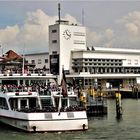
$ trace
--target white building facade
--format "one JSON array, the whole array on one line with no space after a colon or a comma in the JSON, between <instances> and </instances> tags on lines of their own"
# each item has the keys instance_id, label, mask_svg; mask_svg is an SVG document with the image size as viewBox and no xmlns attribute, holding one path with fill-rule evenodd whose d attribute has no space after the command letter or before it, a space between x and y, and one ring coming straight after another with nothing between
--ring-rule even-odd
<instances>
[{"instance_id":1,"label":"white building facade","mask_svg":"<svg viewBox=\"0 0 140 140\"><path fill-rule=\"evenodd\" d=\"M68 21L59 21L61 22L49 26L49 53L41 53L31 54L26 55L26 60L28 60L28 62L34 63L36 64L36 68L43 68L44 65L48 70L48 72L53 74L58 75L59 83L62 75L62 67L67 73L67 77L70 78L84 79L84 83L88 85L92 84L92 81L94 81L98 79L119 79L119 82L123 81L121 80L129 79L131 82L138 77L140 77L140 50L134 49L109 48L97 47L87 47L86 44L86 28L82 26L74 25L76 24L71 24L70 25Z\"/></svg>"},{"instance_id":2,"label":"white building facade","mask_svg":"<svg viewBox=\"0 0 140 140\"><path fill-rule=\"evenodd\" d=\"M74 73L87 72L91 74L116 73L132 73L139 74L140 72L140 50L130 49L111 48L95 47L91 47L93 48L88 48L88 50L84 51L72 51L72 65L73 71Z\"/></svg>"},{"instance_id":3,"label":"white building facade","mask_svg":"<svg viewBox=\"0 0 140 140\"><path fill-rule=\"evenodd\" d=\"M57 23L53 25L49 26L49 47L50 61L51 73L56 73L60 75L61 75L62 71L62 66L66 71L71 72L72 70L71 66L72 60L71 55L71 51L78 50L86 50L86 28L82 26L78 26L73 24L69 24L69 22L67 21L60 21L60 23ZM57 71L54 70L58 69L57 70ZM56 66L58 67L55 67Z\"/></svg>"},{"instance_id":4,"label":"white building facade","mask_svg":"<svg viewBox=\"0 0 140 140\"><path fill-rule=\"evenodd\" d=\"M48 72L49 74L50 68L49 64L50 66L49 61L49 53L47 52L43 52L45 53L38 53L26 54L25 57L26 61L28 61L28 63L35 64L35 69L41 69L46 68L46 69Z\"/></svg>"}]
</instances>

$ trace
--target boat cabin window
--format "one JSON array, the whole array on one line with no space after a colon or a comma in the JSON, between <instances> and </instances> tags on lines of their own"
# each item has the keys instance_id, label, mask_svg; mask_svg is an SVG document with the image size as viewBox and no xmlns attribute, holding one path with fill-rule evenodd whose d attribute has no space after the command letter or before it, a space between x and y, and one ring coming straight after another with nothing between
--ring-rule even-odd
<instances>
[{"instance_id":1,"label":"boat cabin window","mask_svg":"<svg viewBox=\"0 0 140 140\"><path fill-rule=\"evenodd\" d=\"M27 103L27 99L24 99L20 100L21 109L28 108Z\"/></svg>"},{"instance_id":2,"label":"boat cabin window","mask_svg":"<svg viewBox=\"0 0 140 140\"><path fill-rule=\"evenodd\" d=\"M42 107L53 106L51 98L43 98L45 99L41 99L41 101Z\"/></svg>"},{"instance_id":3,"label":"boat cabin window","mask_svg":"<svg viewBox=\"0 0 140 140\"><path fill-rule=\"evenodd\" d=\"M55 97L54 100L55 103L55 107L59 107L59 97Z\"/></svg>"},{"instance_id":4,"label":"boat cabin window","mask_svg":"<svg viewBox=\"0 0 140 140\"><path fill-rule=\"evenodd\" d=\"M37 103L37 99L35 98L20 98L22 99L16 98L10 98L9 101L10 105L12 110L22 110L27 109L34 108L38 107Z\"/></svg>"},{"instance_id":5,"label":"boat cabin window","mask_svg":"<svg viewBox=\"0 0 140 140\"><path fill-rule=\"evenodd\" d=\"M23 98L21 99L20 100L20 108L22 109L26 109L37 108L38 107L37 103L36 99L37 100L36 98Z\"/></svg>"},{"instance_id":6,"label":"boat cabin window","mask_svg":"<svg viewBox=\"0 0 140 140\"><path fill-rule=\"evenodd\" d=\"M69 99L65 98L62 98L62 107L64 107L68 106L68 101L67 100Z\"/></svg>"},{"instance_id":7,"label":"boat cabin window","mask_svg":"<svg viewBox=\"0 0 140 140\"><path fill-rule=\"evenodd\" d=\"M39 107L38 103L37 102L37 98L29 98L29 108L35 108Z\"/></svg>"},{"instance_id":8,"label":"boat cabin window","mask_svg":"<svg viewBox=\"0 0 140 140\"><path fill-rule=\"evenodd\" d=\"M8 105L5 98L0 97L0 107L1 109L5 109L8 110Z\"/></svg>"},{"instance_id":9,"label":"boat cabin window","mask_svg":"<svg viewBox=\"0 0 140 140\"><path fill-rule=\"evenodd\" d=\"M70 97L69 100L70 105L73 106L77 106L78 105L77 98L78 97Z\"/></svg>"},{"instance_id":10,"label":"boat cabin window","mask_svg":"<svg viewBox=\"0 0 140 140\"><path fill-rule=\"evenodd\" d=\"M17 98L10 98L9 101L11 109L12 110L17 110L18 109L18 105Z\"/></svg>"}]
</instances>

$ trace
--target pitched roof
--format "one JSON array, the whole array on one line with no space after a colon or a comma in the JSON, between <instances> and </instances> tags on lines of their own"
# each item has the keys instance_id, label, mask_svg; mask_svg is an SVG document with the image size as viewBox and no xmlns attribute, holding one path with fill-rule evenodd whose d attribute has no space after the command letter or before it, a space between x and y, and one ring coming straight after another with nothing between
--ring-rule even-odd
<instances>
[{"instance_id":1,"label":"pitched roof","mask_svg":"<svg viewBox=\"0 0 140 140\"><path fill-rule=\"evenodd\" d=\"M3 58L6 58L4 59L8 61L17 60L21 60L22 58L22 57L13 51L11 50L10 50L4 54L6 54L7 55Z\"/></svg>"}]
</instances>

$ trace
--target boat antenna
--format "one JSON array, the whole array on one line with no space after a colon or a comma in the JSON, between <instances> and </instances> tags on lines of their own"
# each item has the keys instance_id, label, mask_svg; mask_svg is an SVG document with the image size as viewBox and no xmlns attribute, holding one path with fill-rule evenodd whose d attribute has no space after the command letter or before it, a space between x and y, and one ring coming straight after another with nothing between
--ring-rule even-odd
<instances>
[{"instance_id":1,"label":"boat antenna","mask_svg":"<svg viewBox=\"0 0 140 140\"><path fill-rule=\"evenodd\" d=\"M58 21L59 25L61 20L60 17L61 19L60 12L61 10L60 3L58 3L58 19L59 17Z\"/></svg>"}]
</instances>

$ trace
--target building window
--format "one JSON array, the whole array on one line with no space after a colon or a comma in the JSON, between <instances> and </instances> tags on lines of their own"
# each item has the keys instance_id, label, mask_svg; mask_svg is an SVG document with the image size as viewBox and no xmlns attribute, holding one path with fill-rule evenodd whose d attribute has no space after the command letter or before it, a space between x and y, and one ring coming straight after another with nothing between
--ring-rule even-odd
<instances>
[{"instance_id":1,"label":"building window","mask_svg":"<svg viewBox=\"0 0 140 140\"><path fill-rule=\"evenodd\" d=\"M28 60L25 60L25 63L28 63Z\"/></svg>"},{"instance_id":2,"label":"building window","mask_svg":"<svg viewBox=\"0 0 140 140\"><path fill-rule=\"evenodd\" d=\"M128 64L130 65L131 64L131 60L129 58L128 60Z\"/></svg>"},{"instance_id":3,"label":"building window","mask_svg":"<svg viewBox=\"0 0 140 140\"><path fill-rule=\"evenodd\" d=\"M56 64L58 61L58 59L56 58L52 58L51 61L52 64Z\"/></svg>"},{"instance_id":4,"label":"building window","mask_svg":"<svg viewBox=\"0 0 140 140\"><path fill-rule=\"evenodd\" d=\"M41 59L38 59L38 64L41 64Z\"/></svg>"},{"instance_id":5,"label":"building window","mask_svg":"<svg viewBox=\"0 0 140 140\"><path fill-rule=\"evenodd\" d=\"M45 63L48 63L48 59L45 59Z\"/></svg>"},{"instance_id":6,"label":"building window","mask_svg":"<svg viewBox=\"0 0 140 140\"><path fill-rule=\"evenodd\" d=\"M138 65L138 60L136 58L135 63L135 65Z\"/></svg>"},{"instance_id":7,"label":"building window","mask_svg":"<svg viewBox=\"0 0 140 140\"><path fill-rule=\"evenodd\" d=\"M53 51L52 54L57 54L57 51Z\"/></svg>"},{"instance_id":8,"label":"building window","mask_svg":"<svg viewBox=\"0 0 140 140\"><path fill-rule=\"evenodd\" d=\"M35 64L35 60L31 60L31 63L34 64Z\"/></svg>"},{"instance_id":9,"label":"building window","mask_svg":"<svg viewBox=\"0 0 140 140\"><path fill-rule=\"evenodd\" d=\"M58 31L55 29L51 31L53 32L51 33L56 33Z\"/></svg>"},{"instance_id":10,"label":"building window","mask_svg":"<svg viewBox=\"0 0 140 140\"><path fill-rule=\"evenodd\" d=\"M52 40L52 43L57 43L57 40Z\"/></svg>"}]
</instances>

